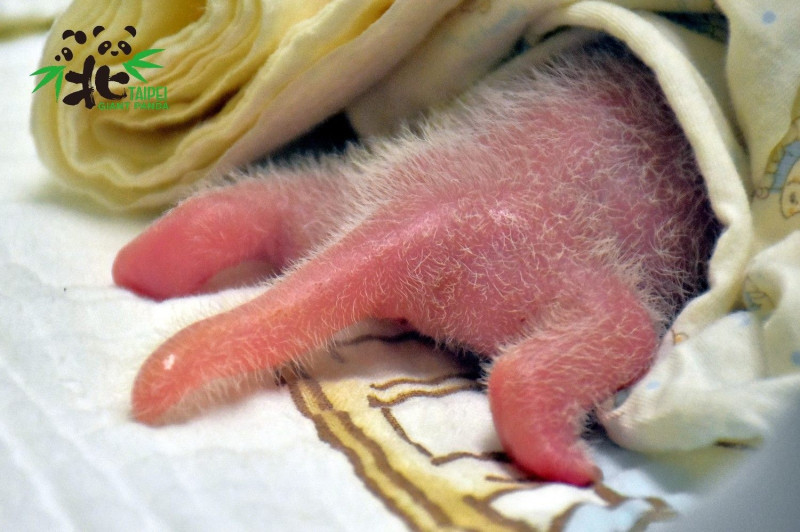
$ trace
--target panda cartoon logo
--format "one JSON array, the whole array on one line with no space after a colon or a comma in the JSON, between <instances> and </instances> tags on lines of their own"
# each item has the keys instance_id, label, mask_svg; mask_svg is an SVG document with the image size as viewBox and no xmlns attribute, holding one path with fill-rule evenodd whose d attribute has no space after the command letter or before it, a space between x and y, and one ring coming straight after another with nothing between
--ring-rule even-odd
<instances>
[{"instance_id":1,"label":"panda cartoon logo","mask_svg":"<svg viewBox=\"0 0 800 532\"><path fill-rule=\"evenodd\" d=\"M113 43L109 40L105 40L98 46L97 51L101 56L108 53L112 56L116 57L120 52L127 56L132 52L132 45L125 40L121 40L117 42L117 49L111 50ZM87 38L86 33L80 30L76 31L68 29L62 33L62 40L66 41L72 37L77 44L82 45L87 42ZM61 53L54 57L55 61L59 62L62 58L67 62L71 61L74 55L71 49L66 45L61 49ZM98 25L92 30L92 34L95 38L101 33L105 31L105 27ZM132 38L136 36L136 28L130 24L124 28Z\"/></svg>"},{"instance_id":2,"label":"panda cartoon logo","mask_svg":"<svg viewBox=\"0 0 800 532\"><path fill-rule=\"evenodd\" d=\"M121 40L116 43L116 49L112 49L113 45L110 40L106 40L101 42L97 50L101 56L107 53L114 57L115 57L121 53L127 56L132 52L132 46L125 40ZM132 39L136 36L136 28L130 25L124 28L129 34ZM93 31L93 36L96 37L106 29L102 26L96 26Z\"/></svg>"},{"instance_id":3,"label":"panda cartoon logo","mask_svg":"<svg viewBox=\"0 0 800 532\"><path fill-rule=\"evenodd\" d=\"M63 103L74 106L83 103L88 110L95 106L95 91L106 100L119 100L125 98L127 94L124 88L131 76L145 83L145 78L137 69L142 68L161 68L161 66L144 60L147 56L163 51L163 49L151 49L135 54L132 58L127 58L134 50L129 41L136 37L137 31L134 26L128 25L123 28L129 36L114 42L110 39L104 40L97 46L98 59L93 53L86 56L80 70L68 70L67 64L46 66L36 71L30 75L46 74L32 92L35 92L51 81L55 81L56 101L59 97L64 80L80 87L62 99ZM69 63L76 55L73 51L74 45L85 45L89 39L85 31L68 29L61 34L63 45L59 53L54 56L55 62ZM121 64L125 71L113 73L107 64L102 64L103 59L112 60L117 57L127 59ZM107 30L104 26L96 25L90 35L96 39ZM121 86L122 92L112 90L111 82Z\"/></svg>"},{"instance_id":4,"label":"panda cartoon logo","mask_svg":"<svg viewBox=\"0 0 800 532\"><path fill-rule=\"evenodd\" d=\"M62 33L62 40L66 41L70 37L74 38L75 42L81 45L86 43L87 39L86 34L80 30L76 32L68 29ZM55 61L59 62L62 58L67 62L71 61L74 55L71 49L65 45L61 50L61 54L54 57Z\"/></svg>"}]
</instances>

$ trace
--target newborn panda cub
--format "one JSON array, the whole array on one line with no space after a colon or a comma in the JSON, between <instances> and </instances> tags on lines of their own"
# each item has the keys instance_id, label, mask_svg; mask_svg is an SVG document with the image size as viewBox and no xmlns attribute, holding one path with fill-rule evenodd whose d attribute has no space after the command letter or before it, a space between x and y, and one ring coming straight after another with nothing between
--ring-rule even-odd
<instances>
[{"instance_id":1,"label":"newborn panda cub","mask_svg":"<svg viewBox=\"0 0 800 532\"><path fill-rule=\"evenodd\" d=\"M541 478L585 486L599 477L581 436L588 411L645 374L667 321L701 284L703 259L709 254L711 217L693 154L650 71L618 45L605 41L568 51L543 68L524 70L477 88L451 109L433 115L419 131L352 150L345 156L268 169L231 186L210 190L183 202L120 251L112 270L117 284L158 300L202 292L211 278L238 265L265 263L278 275L264 285L264 293L248 303L185 328L158 348L141 368L133 389L133 413L143 423L158 424L187 396L213 384L294 362L327 344L335 333L366 318L401 320L446 346L473 351L489 360L488 393L493 418L503 447L518 467Z\"/></svg>"}]
</instances>

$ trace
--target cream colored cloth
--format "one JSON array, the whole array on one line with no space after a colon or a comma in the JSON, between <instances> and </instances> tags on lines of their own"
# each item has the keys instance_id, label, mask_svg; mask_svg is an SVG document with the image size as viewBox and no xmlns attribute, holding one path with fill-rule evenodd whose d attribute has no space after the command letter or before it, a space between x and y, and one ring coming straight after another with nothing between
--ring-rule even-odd
<instances>
[{"instance_id":1,"label":"cream colored cloth","mask_svg":"<svg viewBox=\"0 0 800 532\"><path fill-rule=\"evenodd\" d=\"M66 183L107 205L122 208L163 206L186 194L187 188L200 179L230 170L278 147L337 110L377 80L416 45L458 1L320 0L297 2L292 0L176 1L145 0L100 2L78 0L57 20L46 44L41 66L56 65L54 58L64 44L63 29L90 31L99 24L115 39L125 37L124 26L132 25L139 30L131 42L134 51L164 49L146 59L163 67L141 71L148 81L139 85L167 88L168 110L89 111L83 106L68 106L53 97L53 86L36 91L31 126L41 158ZM91 38L84 47L77 47L70 65L80 65L89 54L98 55ZM117 59L102 57L103 63L121 72L124 56Z\"/></svg>"},{"instance_id":2,"label":"cream colored cloth","mask_svg":"<svg viewBox=\"0 0 800 532\"><path fill-rule=\"evenodd\" d=\"M241 0L233 2L115 1L102 10L92 1L77 1L57 20L40 64L46 66L61 47L61 28L136 25L136 51L152 48L165 49L151 58L164 68L147 70L148 85L169 88L169 111L112 113L67 106L53 98L52 85L36 92L32 119L33 131L42 160L70 186L107 205L122 208L161 206L183 195L198 180L227 171L276 148L343 107L361 135L383 134L429 106L441 104L502 62L522 38L533 54L546 55L583 34L554 31L568 27L599 29L620 38L653 69L696 152L716 214L726 227L710 264L710 291L690 304L667 335L656 366L619 407L603 405L601 417L612 437L626 446L645 450L684 449L726 441L746 442L762 436L787 402L796 402L800 383L800 237L796 231L800 223L800 132L800 8L794 0L727 0L529 1L522 0L420 1L339 0L308 2Z\"/></svg>"}]
</instances>

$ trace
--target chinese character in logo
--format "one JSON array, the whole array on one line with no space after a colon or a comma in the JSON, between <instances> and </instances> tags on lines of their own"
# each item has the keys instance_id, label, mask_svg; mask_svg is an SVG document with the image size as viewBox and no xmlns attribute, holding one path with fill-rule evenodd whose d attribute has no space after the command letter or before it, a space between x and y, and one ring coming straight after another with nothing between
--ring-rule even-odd
<instances>
[{"instance_id":1,"label":"chinese character in logo","mask_svg":"<svg viewBox=\"0 0 800 532\"><path fill-rule=\"evenodd\" d=\"M132 76L141 81L146 82L145 78L138 72L137 68L161 68L161 65L143 61L145 57L163 51L163 49L149 49L134 55L130 60L124 62L123 66L126 72L119 72L112 75L111 70L107 65L101 65L95 70L97 62L93 54L87 56L80 71L71 70L64 74L67 65L58 65L43 67L30 75L46 74L33 91L34 92L55 79L56 100L58 100L64 80L79 86L77 90L65 96L62 101L66 104L74 106L82 102L88 110L95 106L94 94L95 90L106 100L119 100L127 96L124 86ZM110 40L105 40L98 46L97 51L100 56L107 54L115 57L121 53L126 56L131 54L133 47L125 40L118 41L115 50ZM73 38L78 45L87 43L87 35L82 31L68 30L63 31L62 40ZM60 53L53 58L58 62L63 58L68 63L74 56L72 50L65 44ZM92 31L92 36L96 38L106 29L98 25ZM126 26L125 29L132 38L136 36L136 29L132 26ZM123 86L121 93L113 91L111 87L112 82Z\"/></svg>"}]
</instances>

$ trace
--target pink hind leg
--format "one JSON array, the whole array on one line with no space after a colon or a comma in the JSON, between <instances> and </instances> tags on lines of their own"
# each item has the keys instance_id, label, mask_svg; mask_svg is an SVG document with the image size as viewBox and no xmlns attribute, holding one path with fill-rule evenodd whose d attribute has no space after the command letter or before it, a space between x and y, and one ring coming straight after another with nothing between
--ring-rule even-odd
<instances>
[{"instance_id":1,"label":"pink hind leg","mask_svg":"<svg viewBox=\"0 0 800 532\"><path fill-rule=\"evenodd\" d=\"M557 322L510 347L496 359L489 378L490 403L495 424L504 447L518 466L540 477L584 486L597 479L599 473L580 438L586 413L598 403L642 376L649 366L654 352L656 337L651 316L624 284L611 276L592 280L580 286L591 286L573 308L562 310Z\"/></svg>"},{"instance_id":2,"label":"pink hind leg","mask_svg":"<svg viewBox=\"0 0 800 532\"><path fill-rule=\"evenodd\" d=\"M329 178L325 179L307 175L296 175L289 179L252 180L209 192L189 199L164 216L118 253L113 268L113 278L117 284L157 300L197 293L219 272L243 263L257 266L267 273L274 273L284 268L328 235L337 206L342 205L340 184Z\"/></svg>"}]
</instances>

